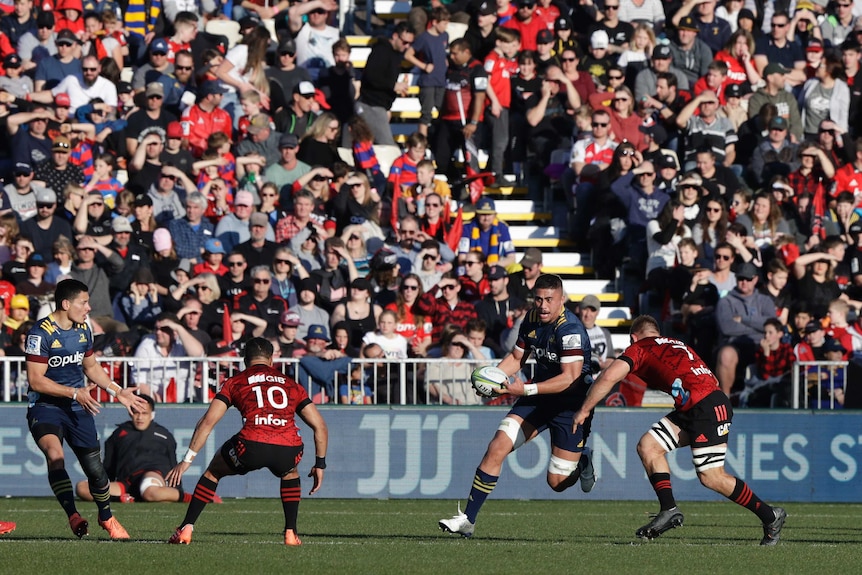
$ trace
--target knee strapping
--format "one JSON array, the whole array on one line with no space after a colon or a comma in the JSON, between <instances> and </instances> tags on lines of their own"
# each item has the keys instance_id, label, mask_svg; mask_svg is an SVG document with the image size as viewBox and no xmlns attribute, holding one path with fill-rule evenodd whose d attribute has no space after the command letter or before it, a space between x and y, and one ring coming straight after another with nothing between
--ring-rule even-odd
<instances>
[{"instance_id":1,"label":"knee strapping","mask_svg":"<svg viewBox=\"0 0 862 575\"><path fill-rule=\"evenodd\" d=\"M571 476L577 469L578 465L577 461L571 461L551 455L548 467L548 472L552 474L567 476Z\"/></svg>"},{"instance_id":2,"label":"knee strapping","mask_svg":"<svg viewBox=\"0 0 862 575\"><path fill-rule=\"evenodd\" d=\"M655 438L658 443L663 447L665 451L669 453L675 450L679 445L679 436L667 418L662 418L661 420L653 424L648 433Z\"/></svg>"},{"instance_id":3,"label":"knee strapping","mask_svg":"<svg viewBox=\"0 0 862 575\"><path fill-rule=\"evenodd\" d=\"M697 448L692 448L692 461L697 472L702 472L711 469L724 466L725 459L727 448L727 444L723 444Z\"/></svg>"},{"instance_id":4,"label":"knee strapping","mask_svg":"<svg viewBox=\"0 0 862 575\"><path fill-rule=\"evenodd\" d=\"M103 487L109 483L108 477L101 460L100 450L97 448L73 448L80 464L91 486Z\"/></svg>"},{"instance_id":5,"label":"knee strapping","mask_svg":"<svg viewBox=\"0 0 862 575\"><path fill-rule=\"evenodd\" d=\"M510 418L506 417L501 422L498 428L498 431L502 431L507 437L509 437L513 444L513 450L517 449L526 442L526 437L520 423Z\"/></svg>"},{"instance_id":6,"label":"knee strapping","mask_svg":"<svg viewBox=\"0 0 862 575\"><path fill-rule=\"evenodd\" d=\"M142 496L150 487L164 487L165 485L164 480L158 477L149 476L142 479L139 486L139 490Z\"/></svg>"}]
</instances>

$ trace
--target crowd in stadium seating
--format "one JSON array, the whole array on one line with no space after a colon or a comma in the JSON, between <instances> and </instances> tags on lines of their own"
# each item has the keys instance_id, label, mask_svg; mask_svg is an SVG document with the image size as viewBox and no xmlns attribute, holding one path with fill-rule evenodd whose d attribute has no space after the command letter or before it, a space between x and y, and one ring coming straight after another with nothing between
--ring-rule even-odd
<instances>
[{"instance_id":1,"label":"crowd in stadium seating","mask_svg":"<svg viewBox=\"0 0 862 575\"><path fill-rule=\"evenodd\" d=\"M626 306L656 315L709 359L727 393L742 390L742 370L754 364L760 382L787 375L788 357L780 342L793 340L796 359L824 359L838 349L846 360L862 348L862 328L855 319L862 304L862 82L862 5L848 0L586 0L569 5L548 0L467 0L415 2L409 17L380 31L362 68L351 65L351 46L336 26L334 0L224 3L190 0L18 0L0 3L0 177L1 344L7 355L21 355L29 321L50 309L52 288L63 277L79 278L90 286L93 327L113 354L151 357L234 354L249 337L262 335L278 343L284 357L308 357L301 374L323 384L335 369L348 374L350 357L499 357L509 349L543 262L539 249L517 257L509 230L482 186L524 185L537 200L541 189L560 186L570 211L567 237L581 252L591 251L598 276L619 279ZM392 104L417 93L422 112L399 157L382 162L376 153L404 135ZM241 42L205 31L208 21L237 18ZM328 396L364 401L364 394L329 388ZM463 37L449 40L450 22L469 23ZM479 173L479 150L488 151L487 172ZM352 151L352 167L338 154L338 145ZM154 379L141 369L134 384ZM434 397L456 398L435 386Z\"/></svg>"}]
</instances>

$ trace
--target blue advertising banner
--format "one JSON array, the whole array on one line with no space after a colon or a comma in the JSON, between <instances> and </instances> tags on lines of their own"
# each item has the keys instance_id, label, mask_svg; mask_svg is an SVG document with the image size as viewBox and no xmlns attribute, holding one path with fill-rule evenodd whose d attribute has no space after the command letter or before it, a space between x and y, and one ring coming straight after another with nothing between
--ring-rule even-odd
<instances>
[{"instance_id":1,"label":"blue advertising banner","mask_svg":"<svg viewBox=\"0 0 862 575\"><path fill-rule=\"evenodd\" d=\"M489 441L506 412L505 408L381 408L323 407L322 412L328 424L330 441L324 486L316 497L349 498L427 498L464 499L468 494L475 470ZM727 471L745 480L766 501L797 502L862 502L862 491L858 487L862 449L862 412L739 411L734 416L727 457ZM593 448L599 483L589 495L576 488L557 495L544 482L551 448L546 433L508 457L493 497L513 499L605 499L650 500L655 498L636 453L638 439L666 412L652 409L604 409L597 412L589 442ZM0 496L50 496L44 460L26 428L24 405L2 405L0 415ZM721 498L699 484L691 462L690 449L681 449L669 456L675 493L679 500L716 500ZM204 406L157 406L156 420L173 431L178 443L178 458L184 453ZM278 492L278 481L265 470L242 477L225 478L218 490L223 497L276 497ZM213 454L241 425L239 414L231 409L212 435L185 478L185 489L190 490ZM106 405L96 421L104 440L126 416L124 409ZM304 481L315 455L309 429L305 431L306 455L299 468ZM69 449L66 460L74 482L84 478Z\"/></svg>"}]
</instances>

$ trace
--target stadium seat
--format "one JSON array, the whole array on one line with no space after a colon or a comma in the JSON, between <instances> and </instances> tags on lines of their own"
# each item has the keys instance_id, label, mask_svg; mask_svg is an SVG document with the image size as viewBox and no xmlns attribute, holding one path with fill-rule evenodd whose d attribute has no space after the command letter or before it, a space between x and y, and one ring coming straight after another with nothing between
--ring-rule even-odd
<instances>
[{"instance_id":1,"label":"stadium seat","mask_svg":"<svg viewBox=\"0 0 862 575\"><path fill-rule=\"evenodd\" d=\"M446 32L448 33L450 43L451 41L462 38L465 34L468 28L468 24L450 21L447 26Z\"/></svg>"},{"instance_id":2,"label":"stadium seat","mask_svg":"<svg viewBox=\"0 0 862 575\"><path fill-rule=\"evenodd\" d=\"M231 20L213 19L206 23L206 32L217 35L223 35L228 39L229 47L232 47L241 41L242 37L240 33L239 23Z\"/></svg>"},{"instance_id":3,"label":"stadium seat","mask_svg":"<svg viewBox=\"0 0 862 575\"><path fill-rule=\"evenodd\" d=\"M399 146L385 145L374 145L373 149L380 165L382 173L388 176L388 175L392 165L397 158L401 156L402 152L401 148Z\"/></svg>"},{"instance_id":4,"label":"stadium seat","mask_svg":"<svg viewBox=\"0 0 862 575\"><path fill-rule=\"evenodd\" d=\"M276 32L275 23L275 19L266 19L262 21L266 28L270 33L271 38L273 42L278 42L278 37Z\"/></svg>"},{"instance_id":5,"label":"stadium seat","mask_svg":"<svg viewBox=\"0 0 862 575\"><path fill-rule=\"evenodd\" d=\"M337 152L341 161L354 168L355 164L353 153L351 148L343 147L338 147Z\"/></svg>"}]
</instances>

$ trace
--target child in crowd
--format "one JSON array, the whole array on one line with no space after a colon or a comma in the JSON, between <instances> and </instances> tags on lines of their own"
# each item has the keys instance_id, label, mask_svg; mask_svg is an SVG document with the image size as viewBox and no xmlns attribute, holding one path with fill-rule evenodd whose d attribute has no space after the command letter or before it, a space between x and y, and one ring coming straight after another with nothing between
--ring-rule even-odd
<instances>
[{"instance_id":1,"label":"child in crowd","mask_svg":"<svg viewBox=\"0 0 862 575\"><path fill-rule=\"evenodd\" d=\"M94 163L94 172L85 187L85 192L88 193L93 190L99 191L102 195L105 205L111 210L115 209L118 195L124 188L123 184L113 176L116 163L113 154L106 152L96 156Z\"/></svg>"},{"instance_id":2,"label":"child in crowd","mask_svg":"<svg viewBox=\"0 0 862 575\"><path fill-rule=\"evenodd\" d=\"M488 74L487 105L485 116L491 136L489 167L496 177L496 183L500 185L505 183L503 176L504 158L509 142L509 112L512 100L511 78L518 75L517 55L521 47L521 36L517 30L509 28L499 28L495 31L496 37L496 46L484 61L485 70ZM542 29L541 33L551 36L550 31Z\"/></svg>"},{"instance_id":3,"label":"child in crowd","mask_svg":"<svg viewBox=\"0 0 862 575\"><path fill-rule=\"evenodd\" d=\"M450 12L442 5L432 9L430 25L427 30L416 37L413 45L407 48L404 58L419 70L419 97L421 105L421 114L418 127L420 133L427 136L429 127L432 121L432 112L433 108L441 109L445 92L447 65L447 53L449 42L449 37L446 30L450 20Z\"/></svg>"},{"instance_id":4,"label":"child in crowd","mask_svg":"<svg viewBox=\"0 0 862 575\"><path fill-rule=\"evenodd\" d=\"M745 382L745 387L740 397L740 404L744 406L759 407L771 407L773 394L781 392L780 385L782 381L785 386L790 382L785 377L789 374L795 362L793 347L788 343L781 341L785 331L778 318L769 318L764 323L764 335L758 348L755 352L756 370L755 376Z\"/></svg>"}]
</instances>

